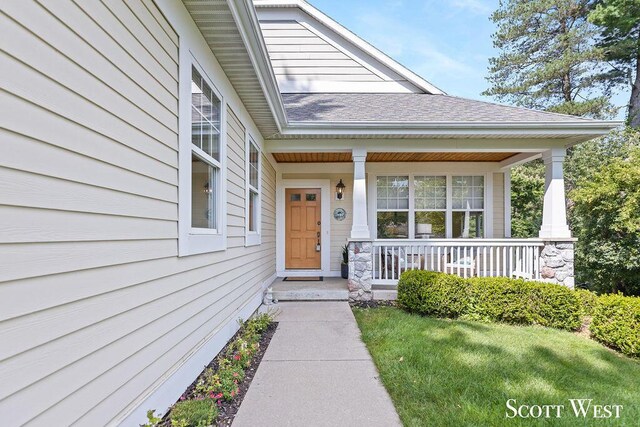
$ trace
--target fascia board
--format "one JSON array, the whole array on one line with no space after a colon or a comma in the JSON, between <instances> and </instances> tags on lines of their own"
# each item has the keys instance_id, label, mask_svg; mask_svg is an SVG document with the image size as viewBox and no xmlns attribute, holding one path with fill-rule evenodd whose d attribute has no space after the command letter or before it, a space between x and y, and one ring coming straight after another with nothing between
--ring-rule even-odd
<instances>
[{"instance_id":1,"label":"fascia board","mask_svg":"<svg viewBox=\"0 0 640 427\"><path fill-rule=\"evenodd\" d=\"M478 134L526 134L533 135L556 134L560 133L567 136L576 135L603 135L624 124L619 121L597 121L566 122L491 122L481 123L459 122L327 122L320 124L313 122L292 122L282 131L282 135L303 135L326 134L333 135L384 134L388 133L414 135L422 134L426 135L445 134L465 134L469 133Z\"/></svg>"},{"instance_id":2,"label":"fascia board","mask_svg":"<svg viewBox=\"0 0 640 427\"><path fill-rule=\"evenodd\" d=\"M282 100L275 75L269 59L266 46L260 28L257 16L252 0L226 0L230 9L247 50L248 54L253 65L269 106L274 116L279 131L283 132L287 122L287 118L283 100Z\"/></svg>"}]
</instances>

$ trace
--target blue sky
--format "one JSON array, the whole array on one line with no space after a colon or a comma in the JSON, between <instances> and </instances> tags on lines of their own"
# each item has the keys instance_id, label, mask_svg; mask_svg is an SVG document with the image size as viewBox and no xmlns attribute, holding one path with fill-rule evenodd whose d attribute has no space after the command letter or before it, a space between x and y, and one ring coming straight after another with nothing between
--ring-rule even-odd
<instances>
[{"instance_id":1,"label":"blue sky","mask_svg":"<svg viewBox=\"0 0 640 427\"><path fill-rule=\"evenodd\" d=\"M492 45L491 36L495 29L488 16L498 7L498 0L307 0L313 5L376 47L449 94L468 98L491 100L480 95L488 86L486 79L489 58L498 54ZM622 105L629 96L625 94L615 97L616 104Z\"/></svg>"}]
</instances>

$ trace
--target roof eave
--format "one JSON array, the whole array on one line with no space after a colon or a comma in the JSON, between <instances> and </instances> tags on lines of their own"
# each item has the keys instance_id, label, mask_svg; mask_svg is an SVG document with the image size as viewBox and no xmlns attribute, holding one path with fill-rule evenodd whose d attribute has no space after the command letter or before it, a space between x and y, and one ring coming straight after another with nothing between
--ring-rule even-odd
<instances>
[{"instance_id":1,"label":"roof eave","mask_svg":"<svg viewBox=\"0 0 640 427\"><path fill-rule=\"evenodd\" d=\"M235 20L244 43L257 75L260 84L264 91L267 102L274 116L279 131L283 132L287 122L287 117L285 108L273 69L271 65L267 51L266 45L263 38L258 19L252 0L227 0L228 5Z\"/></svg>"},{"instance_id":2,"label":"roof eave","mask_svg":"<svg viewBox=\"0 0 640 427\"><path fill-rule=\"evenodd\" d=\"M582 120L573 122L484 122L480 123L468 122L358 122L354 121L346 122L289 122L287 127L281 131L283 135L360 135L364 134L419 135L431 136L440 135L483 135L487 137L494 135L525 135L539 136L547 134L556 136L561 135L568 137L577 136L590 136L594 137L604 135L624 124L620 121Z\"/></svg>"}]
</instances>

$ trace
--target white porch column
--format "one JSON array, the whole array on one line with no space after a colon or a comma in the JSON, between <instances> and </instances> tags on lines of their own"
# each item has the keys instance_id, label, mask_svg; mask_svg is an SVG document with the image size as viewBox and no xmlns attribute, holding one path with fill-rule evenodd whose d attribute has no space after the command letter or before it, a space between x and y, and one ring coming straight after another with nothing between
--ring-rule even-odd
<instances>
[{"instance_id":1,"label":"white porch column","mask_svg":"<svg viewBox=\"0 0 640 427\"><path fill-rule=\"evenodd\" d=\"M368 225L366 187L366 181L365 164L367 153L366 149L354 148L352 154L354 165L353 203L352 226L350 237L352 239L370 239L370 231Z\"/></svg>"},{"instance_id":2,"label":"white porch column","mask_svg":"<svg viewBox=\"0 0 640 427\"><path fill-rule=\"evenodd\" d=\"M567 224L565 192L563 172L563 164L567 151L563 148L554 148L545 152L542 157L544 161L546 170L544 203L542 224L538 237L547 239L570 238L571 234Z\"/></svg>"}]
</instances>

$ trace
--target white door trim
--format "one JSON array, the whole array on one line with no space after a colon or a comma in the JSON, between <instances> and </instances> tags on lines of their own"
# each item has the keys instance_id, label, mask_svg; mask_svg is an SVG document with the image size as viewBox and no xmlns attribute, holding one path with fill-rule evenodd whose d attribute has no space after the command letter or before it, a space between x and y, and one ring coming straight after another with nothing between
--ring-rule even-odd
<instances>
[{"instance_id":1,"label":"white door trim","mask_svg":"<svg viewBox=\"0 0 640 427\"><path fill-rule=\"evenodd\" d=\"M330 179L280 179L277 184L276 197L276 268L278 277L293 276L305 276L314 275L331 276L330 265L330 249L331 245L330 224L330 210L331 204ZM321 188L321 270L286 270L285 265L285 192L286 188Z\"/></svg>"}]
</instances>

